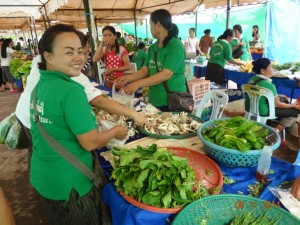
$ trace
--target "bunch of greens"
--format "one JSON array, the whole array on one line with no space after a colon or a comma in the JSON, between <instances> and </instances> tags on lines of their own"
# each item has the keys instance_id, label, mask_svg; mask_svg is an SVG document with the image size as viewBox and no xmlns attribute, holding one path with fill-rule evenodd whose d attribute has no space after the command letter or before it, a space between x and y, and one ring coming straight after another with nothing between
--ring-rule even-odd
<instances>
[{"instance_id":1,"label":"bunch of greens","mask_svg":"<svg viewBox=\"0 0 300 225\"><path fill-rule=\"evenodd\" d=\"M199 183L198 188L194 191L195 183L195 173L188 163L187 159L176 156L165 148L159 148L154 144L147 148L139 146L135 149L126 149L119 147L114 147L113 154L120 157L116 162L116 167L112 173L112 178L115 179L115 183L117 190L123 190L125 194L134 198L138 201L148 205L154 206L162 208L179 207L183 206L201 197L209 195L209 192L203 184Z\"/></svg>"},{"instance_id":2,"label":"bunch of greens","mask_svg":"<svg viewBox=\"0 0 300 225\"><path fill-rule=\"evenodd\" d=\"M249 185L247 189L249 192L249 196L255 197L258 198L261 194L267 185L269 183L265 182L256 182L253 184Z\"/></svg>"},{"instance_id":3,"label":"bunch of greens","mask_svg":"<svg viewBox=\"0 0 300 225\"><path fill-rule=\"evenodd\" d=\"M279 71L282 70L289 70L293 73L298 72L296 71L300 71L300 62L293 63L289 62L287 63L285 63L281 65L274 65L273 63L273 68Z\"/></svg>"},{"instance_id":4,"label":"bunch of greens","mask_svg":"<svg viewBox=\"0 0 300 225\"><path fill-rule=\"evenodd\" d=\"M205 139L210 142L224 147L239 150L243 152L247 152L247 150L252 150L261 149L268 144L265 139L269 133L268 129L266 129L262 126L253 121L244 119L243 117L238 116L227 120L214 120L215 126L209 128L203 129L202 134Z\"/></svg>"},{"instance_id":5,"label":"bunch of greens","mask_svg":"<svg viewBox=\"0 0 300 225\"><path fill-rule=\"evenodd\" d=\"M271 218L271 217L266 214L268 214L268 210L263 211L263 212L258 215L257 216L257 212L254 208L252 211L248 212L246 212L233 218L233 220L227 225L275 225L279 223L281 219L281 216L276 216Z\"/></svg>"},{"instance_id":6,"label":"bunch of greens","mask_svg":"<svg viewBox=\"0 0 300 225\"><path fill-rule=\"evenodd\" d=\"M18 71L18 73L26 76L27 77L29 75L31 68L32 61L28 60L28 61L23 62L23 64L19 67L17 71Z\"/></svg>"},{"instance_id":7,"label":"bunch of greens","mask_svg":"<svg viewBox=\"0 0 300 225\"><path fill-rule=\"evenodd\" d=\"M23 74L21 72L20 74L18 70L23 64L24 62L25 61L18 58L13 58L15 59L12 59L9 65L9 70L11 74L12 74L14 78L19 79L21 78Z\"/></svg>"}]
</instances>

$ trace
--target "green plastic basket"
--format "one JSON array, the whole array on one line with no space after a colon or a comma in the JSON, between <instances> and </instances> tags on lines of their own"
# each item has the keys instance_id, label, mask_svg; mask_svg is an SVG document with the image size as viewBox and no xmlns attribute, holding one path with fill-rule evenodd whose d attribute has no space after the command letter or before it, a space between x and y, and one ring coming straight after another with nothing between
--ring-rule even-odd
<instances>
[{"instance_id":1,"label":"green plastic basket","mask_svg":"<svg viewBox=\"0 0 300 225\"><path fill-rule=\"evenodd\" d=\"M227 148L221 146L208 141L202 136L202 132L205 128L209 128L215 126L214 120L210 120L212 121L208 121L201 125L197 132L199 138L202 142L208 155L217 161L227 166L234 167L236 166L253 167L257 165L262 149L256 150L248 150L247 152L243 152L238 150ZM268 129L270 133L274 134L276 137L276 142L270 147L273 151L277 149L280 145L281 140L279 134L270 127L264 124L256 122L261 126L262 126L266 129ZM219 120L224 120L223 118Z\"/></svg>"},{"instance_id":2,"label":"green plastic basket","mask_svg":"<svg viewBox=\"0 0 300 225\"><path fill-rule=\"evenodd\" d=\"M243 213L253 211L254 215L258 216L265 212L267 217L270 217L270 219L280 217L280 221L277 225L300 225L300 220L295 217L287 211L267 201L264 201L260 199L248 196L229 194L221 194L219 195L209 196L195 201L186 206L176 217L171 225L201 225L202 220L207 220L206 225L227 225L235 216L243 214Z\"/></svg>"}]
</instances>

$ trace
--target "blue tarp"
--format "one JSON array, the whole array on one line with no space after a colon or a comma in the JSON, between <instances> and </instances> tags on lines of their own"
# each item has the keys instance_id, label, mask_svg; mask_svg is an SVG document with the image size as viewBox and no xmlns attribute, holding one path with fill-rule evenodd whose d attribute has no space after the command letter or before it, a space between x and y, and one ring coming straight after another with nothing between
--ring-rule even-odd
<instances>
[{"instance_id":1,"label":"blue tarp","mask_svg":"<svg viewBox=\"0 0 300 225\"><path fill-rule=\"evenodd\" d=\"M295 62L300 61L300 43L299 39L300 35L300 2L297 0L270 0L267 5L266 31L265 46L265 51L264 53L266 57L276 61L280 64L287 62Z\"/></svg>"}]
</instances>

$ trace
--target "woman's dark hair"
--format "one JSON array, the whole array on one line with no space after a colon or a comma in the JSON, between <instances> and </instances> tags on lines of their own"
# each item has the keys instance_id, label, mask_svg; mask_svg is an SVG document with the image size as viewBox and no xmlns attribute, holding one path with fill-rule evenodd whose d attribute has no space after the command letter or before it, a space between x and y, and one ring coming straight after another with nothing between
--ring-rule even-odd
<instances>
[{"instance_id":1,"label":"woman's dark hair","mask_svg":"<svg viewBox=\"0 0 300 225\"><path fill-rule=\"evenodd\" d=\"M241 25L237 24L233 26L233 29L237 29L235 30L239 31L239 32L241 35L243 31L242 30L242 29Z\"/></svg>"},{"instance_id":2,"label":"woman's dark hair","mask_svg":"<svg viewBox=\"0 0 300 225\"><path fill-rule=\"evenodd\" d=\"M7 47L9 47L9 45L12 41L12 39L10 38L8 39L4 39L1 49L1 57L3 58L7 58Z\"/></svg>"},{"instance_id":3,"label":"woman's dark hair","mask_svg":"<svg viewBox=\"0 0 300 225\"><path fill-rule=\"evenodd\" d=\"M113 35L117 37L117 33L114 27L110 26L105 26L102 30L102 35L104 31L107 30L109 30L112 34L113 32ZM116 53L119 54L120 50L120 48L116 37L115 41L115 45Z\"/></svg>"},{"instance_id":4,"label":"woman's dark hair","mask_svg":"<svg viewBox=\"0 0 300 225\"><path fill-rule=\"evenodd\" d=\"M142 49L146 46L145 43L141 42L140 42L137 47L138 49Z\"/></svg>"},{"instance_id":5,"label":"woman's dark hair","mask_svg":"<svg viewBox=\"0 0 300 225\"><path fill-rule=\"evenodd\" d=\"M211 30L210 29L206 29L205 31L204 29L204 34L206 35L211 33Z\"/></svg>"},{"instance_id":6,"label":"woman's dark hair","mask_svg":"<svg viewBox=\"0 0 300 225\"><path fill-rule=\"evenodd\" d=\"M174 25L176 24L172 24L172 19L171 15L167 10L163 9L159 9L151 13L151 14L150 18L152 22L156 24L158 21L168 32L168 36L164 39L163 44L164 48L166 46L171 39L171 38L176 37L177 39L178 33L178 28L176 25L177 29L177 31Z\"/></svg>"},{"instance_id":7,"label":"woman's dark hair","mask_svg":"<svg viewBox=\"0 0 300 225\"><path fill-rule=\"evenodd\" d=\"M83 32L79 31L76 31L76 33L78 36L80 40L82 47L85 47L89 40L89 38L87 34L86 36Z\"/></svg>"},{"instance_id":8,"label":"woman's dark hair","mask_svg":"<svg viewBox=\"0 0 300 225\"><path fill-rule=\"evenodd\" d=\"M45 52L53 53L53 46L55 39L59 34L67 32L70 33L72 32L78 35L77 31L76 30L72 25L58 24L47 29L42 36L39 42L38 47L39 53L41 56L41 61L39 64L39 69L42 70L46 70L46 61L43 54Z\"/></svg>"},{"instance_id":9,"label":"woman's dark hair","mask_svg":"<svg viewBox=\"0 0 300 225\"><path fill-rule=\"evenodd\" d=\"M217 40L226 39L228 37L233 37L233 30L231 29L226 29L223 34L219 37L218 38Z\"/></svg>"},{"instance_id":10,"label":"woman's dark hair","mask_svg":"<svg viewBox=\"0 0 300 225\"><path fill-rule=\"evenodd\" d=\"M257 35L259 33L259 29L258 25L255 25L251 28L257 28ZM252 31L252 37L256 36L255 35L254 31Z\"/></svg>"},{"instance_id":11,"label":"woman's dark hair","mask_svg":"<svg viewBox=\"0 0 300 225\"><path fill-rule=\"evenodd\" d=\"M195 34L195 28L189 28L189 30L192 30Z\"/></svg>"},{"instance_id":12,"label":"woman's dark hair","mask_svg":"<svg viewBox=\"0 0 300 225\"><path fill-rule=\"evenodd\" d=\"M271 63L271 61L267 58L263 58L256 60L252 62L253 67L252 70L254 72L257 74L261 74L261 71L262 69L266 69Z\"/></svg>"}]
</instances>

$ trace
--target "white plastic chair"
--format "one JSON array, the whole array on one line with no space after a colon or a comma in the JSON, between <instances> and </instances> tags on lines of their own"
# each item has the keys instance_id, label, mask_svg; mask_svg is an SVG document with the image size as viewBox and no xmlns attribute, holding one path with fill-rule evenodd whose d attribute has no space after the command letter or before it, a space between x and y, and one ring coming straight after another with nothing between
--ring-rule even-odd
<instances>
[{"instance_id":1,"label":"white plastic chair","mask_svg":"<svg viewBox=\"0 0 300 225\"><path fill-rule=\"evenodd\" d=\"M250 105L249 112L246 111L245 116L246 119L251 119L261 123L266 124L267 120L272 119L276 119L275 112L275 105L274 94L268 89L254 85L244 84L241 86L243 94L245 100L246 94L248 95L250 101ZM267 98L269 107L269 115L267 116L263 116L259 115L259 101L261 97L263 97Z\"/></svg>"},{"instance_id":2,"label":"white plastic chair","mask_svg":"<svg viewBox=\"0 0 300 225\"><path fill-rule=\"evenodd\" d=\"M221 91L217 90L211 90L204 95L197 109L196 116L200 118L203 112L203 110L208 102L212 104L212 111L210 116L210 120L217 119L221 117L223 113L223 111L228 102L229 98L227 94Z\"/></svg>"}]
</instances>

